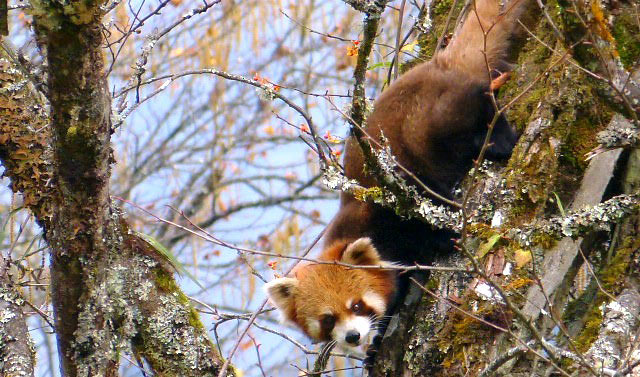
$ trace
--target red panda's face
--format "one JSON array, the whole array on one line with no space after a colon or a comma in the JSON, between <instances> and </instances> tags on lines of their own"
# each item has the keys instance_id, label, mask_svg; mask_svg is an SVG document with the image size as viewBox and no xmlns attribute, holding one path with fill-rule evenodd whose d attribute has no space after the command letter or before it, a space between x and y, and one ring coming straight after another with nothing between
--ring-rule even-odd
<instances>
[{"instance_id":1,"label":"red panda's face","mask_svg":"<svg viewBox=\"0 0 640 377\"><path fill-rule=\"evenodd\" d=\"M344 266L325 264L308 264L297 269L294 277L279 278L267 284L265 289L270 299L281 312L285 320L292 321L313 339L320 341L336 340L342 346L357 346L364 342L374 326L376 320L384 315L394 288L394 277L393 272L382 270L350 268ZM352 242L337 242L322 253L319 260L326 261L337 261L352 265L384 265L369 238L361 238Z\"/></svg>"}]
</instances>

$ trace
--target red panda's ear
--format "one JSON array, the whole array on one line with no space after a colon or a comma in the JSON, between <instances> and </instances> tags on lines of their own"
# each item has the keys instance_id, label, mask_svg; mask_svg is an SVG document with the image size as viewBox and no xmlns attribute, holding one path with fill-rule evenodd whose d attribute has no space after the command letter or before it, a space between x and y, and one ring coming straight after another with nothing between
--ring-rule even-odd
<instances>
[{"instance_id":1,"label":"red panda's ear","mask_svg":"<svg viewBox=\"0 0 640 377\"><path fill-rule=\"evenodd\" d=\"M264 285L264 290L270 300L280 311L284 319L291 320L289 317L293 312L294 306L294 291L298 285L298 279L285 277L276 279Z\"/></svg>"},{"instance_id":2,"label":"red panda's ear","mask_svg":"<svg viewBox=\"0 0 640 377\"><path fill-rule=\"evenodd\" d=\"M347 246L341 258L341 262L354 265L378 265L382 262L379 253L373 245L371 239L366 237L358 239Z\"/></svg>"}]
</instances>

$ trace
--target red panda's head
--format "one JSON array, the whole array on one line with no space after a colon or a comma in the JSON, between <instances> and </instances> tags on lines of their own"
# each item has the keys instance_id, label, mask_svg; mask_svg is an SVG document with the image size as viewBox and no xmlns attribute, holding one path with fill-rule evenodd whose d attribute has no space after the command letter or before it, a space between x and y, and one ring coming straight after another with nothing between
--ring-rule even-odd
<instances>
[{"instance_id":1,"label":"red panda's head","mask_svg":"<svg viewBox=\"0 0 640 377\"><path fill-rule=\"evenodd\" d=\"M308 264L296 269L293 277L280 278L266 284L265 290L270 300L280 311L285 320L293 322L312 338L319 341L336 340L341 346L356 346L362 343L370 332L376 320L384 315L395 287L394 272L387 270L361 269L329 264ZM369 238L361 238L352 242L338 241L323 251L319 259L323 261L338 261L346 264L367 266L384 264Z\"/></svg>"}]
</instances>

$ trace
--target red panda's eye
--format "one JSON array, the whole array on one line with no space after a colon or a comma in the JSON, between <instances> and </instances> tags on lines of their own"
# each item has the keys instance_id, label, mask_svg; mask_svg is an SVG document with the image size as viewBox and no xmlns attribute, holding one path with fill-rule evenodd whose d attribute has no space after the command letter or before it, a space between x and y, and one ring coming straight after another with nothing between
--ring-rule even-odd
<instances>
[{"instance_id":1,"label":"red panda's eye","mask_svg":"<svg viewBox=\"0 0 640 377\"><path fill-rule=\"evenodd\" d=\"M333 328L335 324L335 320L336 320L334 315L329 314L327 315L323 315L320 320L321 328L326 331L331 331Z\"/></svg>"},{"instance_id":2,"label":"red panda's eye","mask_svg":"<svg viewBox=\"0 0 640 377\"><path fill-rule=\"evenodd\" d=\"M358 301L351 306L351 310L357 315L362 314L362 313L364 309L364 303L363 305L362 301Z\"/></svg>"}]
</instances>

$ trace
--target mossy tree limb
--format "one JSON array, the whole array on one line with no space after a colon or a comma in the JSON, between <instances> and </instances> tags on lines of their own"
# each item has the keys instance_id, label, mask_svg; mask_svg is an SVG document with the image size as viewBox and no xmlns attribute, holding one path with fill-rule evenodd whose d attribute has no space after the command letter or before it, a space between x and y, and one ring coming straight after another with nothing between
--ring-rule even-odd
<instances>
[{"instance_id":1,"label":"mossy tree limb","mask_svg":"<svg viewBox=\"0 0 640 377\"><path fill-rule=\"evenodd\" d=\"M599 63L593 53L584 52L593 45L585 42L570 53L570 58L549 70L507 113L508 119L522 131L522 136L506 168L486 176L496 181L494 192L479 193L478 203L491 206L492 213L499 213L503 226L491 227L487 224L471 224L468 250L475 252L494 235L506 234L509 229L539 222L561 214L575 201L589 163L584 156L597 147L596 135L605 128L615 113L629 117L629 110L611 98L616 95L607 80L598 79ZM539 341L523 332L517 340L518 329L526 326L498 300L478 295L482 280L433 273L425 285L436 295L424 295L417 305L414 300L407 300L384 338L382 347L371 376L446 376L477 375L498 359L501 363L487 375L498 376L547 376L559 371L545 360ZM569 264L575 269L564 277L565 282L548 294L552 307L545 306L543 319L532 323L544 337L545 342L553 341L563 353L555 355L564 371L590 373L598 363L587 354L602 337L603 314L599 308L621 298L620 294L637 286L637 262L640 249L637 242L631 242L638 233L640 218L636 213L619 223L617 232L589 231L579 253L571 254ZM538 270L556 243L555 239L539 236L526 245L508 237L502 239L485 255L478 257L480 264L517 307L525 306L527 289L543 274ZM544 4L557 29L567 35L564 41L559 41L547 18L538 22L538 26L526 24L535 36L522 43L514 77L501 90L501 97L513 98L536 77L567 51L565 41L578 41L588 33L574 34L581 24L567 25L561 19L575 17L566 9L574 1L561 2L549 1ZM624 150L616 162L599 173L608 181L601 185L603 200L619 194L638 194L637 151ZM603 9L608 24L615 30L637 30L638 26L623 16L634 12L632 1L616 3L616 10ZM585 291L576 281L577 270L591 278L589 286ZM634 51L635 38L631 38L632 46L617 45L618 50ZM444 263L466 265L456 256ZM640 55L626 56L627 61L639 61ZM535 261L535 270L530 260L522 262L523 254ZM503 268L507 263L512 268L506 276ZM584 264L587 257L593 272ZM490 325L512 331L506 333ZM532 349L520 350L525 343ZM506 360L500 359L515 349Z\"/></svg>"},{"instance_id":2,"label":"mossy tree limb","mask_svg":"<svg viewBox=\"0 0 640 377\"><path fill-rule=\"evenodd\" d=\"M100 44L102 37L100 31L100 3L71 3L65 6L58 3L44 1L36 4L34 22L41 47L47 51L48 73L48 91L54 152L53 171L56 188L53 203L52 231L47 232L47 240L51 248L52 303L54 307L58 346L62 356L62 367L65 375L116 375L118 364L113 347L118 341L114 336L111 318L104 307L83 308L83 303L91 302L92 290L106 279L104 270L110 266L109 255L120 250L116 234L120 231L112 223L109 205L108 181L110 174L110 98L103 75L104 59ZM78 343L76 332L86 332L87 337ZM91 313L91 318L83 317L83 312L87 315Z\"/></svg>"},{"instance_id":3,"label":"mossy tree limb","mask_svg":"<svg viewBox=\"0 0 640 377\"><path fill-rule=\"evenodd\" d=\"M130 231L122 213L111 202L108 185L112 160L110 138L112 132L110 120L111 101L105 76L101 31L102 2L90 1L55 2L33 1L31 10L41 49L46 52L48 67L46 89L49 113L45 111L47 102L17 66L8 49L2 49L0 59L0 158L13 190L23 195L25 207L31 211L42 228L51 252L51 290L62 373L66 376L117 376L120 353L130 352L144 359L155 374L166 376L216 376L223 362L194 310L169 274L163 269L153 248Z\"/></svg>"}]
</instances>

